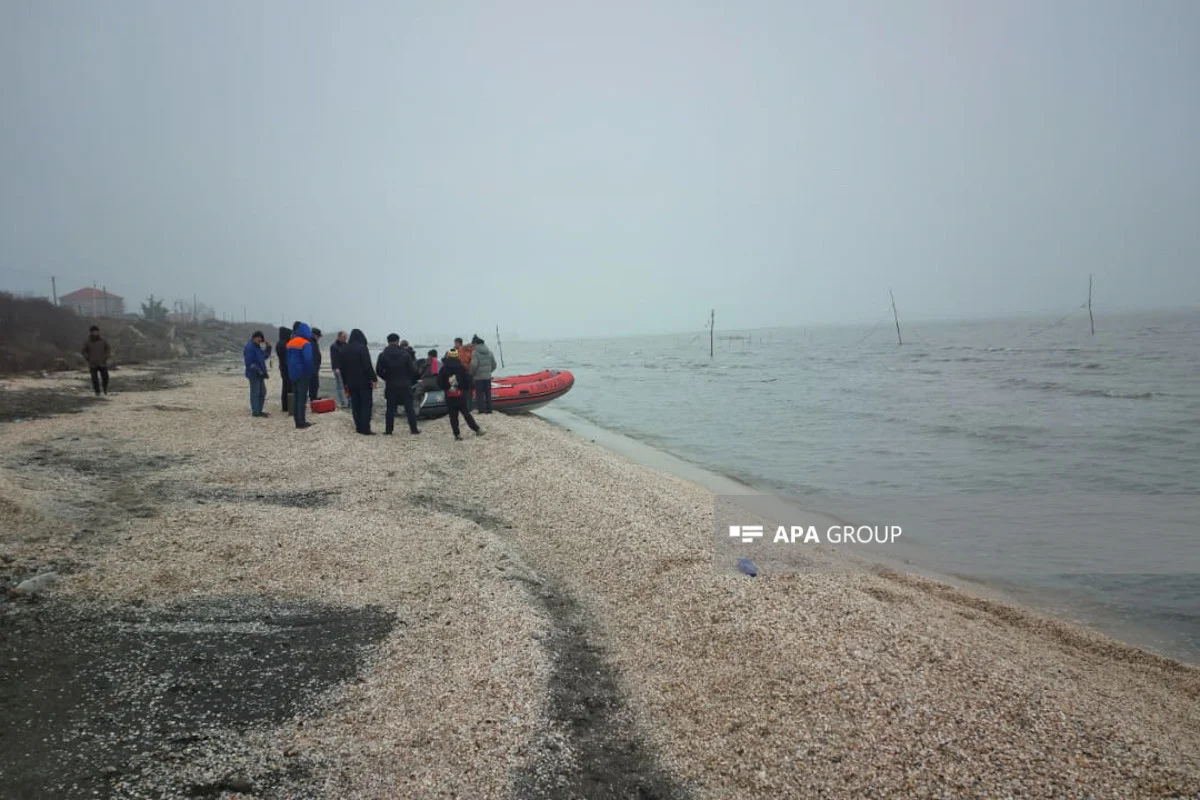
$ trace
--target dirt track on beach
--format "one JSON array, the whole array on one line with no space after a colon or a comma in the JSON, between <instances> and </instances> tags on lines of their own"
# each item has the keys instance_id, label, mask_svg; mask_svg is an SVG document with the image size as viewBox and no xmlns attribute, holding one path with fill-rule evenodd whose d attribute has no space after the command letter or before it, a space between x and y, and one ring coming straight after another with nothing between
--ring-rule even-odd
<instances>
[{"instance_id":1,"label":"dirt track on beach","mask_svg":"<svg viewBox=\"0 0 1200 800\"><path fill-rule=\"evenodd\" d=\"M1074 627L913 576L828 574L757 579L715 573L712 564L713 497L698 486L639 467L532 417L480 416L488 435L454 443L446 420L423 423L421 436L355 437L346 412L322 415L314 428L298 433L271 402L271 419L250 419L239 369L211 366L173 382L153 371L115 373L107 401L44 401L10 392L79 393L63 378L9 382L0 404L0 421L0 650L9 661L0 676L0 795L17 797L644 798L837 797L1194 797L1200 790L1200 672ZM17 582L52 568L63 576L57 587L33 599L13 594Z\"/></svg>"}]
</instances>

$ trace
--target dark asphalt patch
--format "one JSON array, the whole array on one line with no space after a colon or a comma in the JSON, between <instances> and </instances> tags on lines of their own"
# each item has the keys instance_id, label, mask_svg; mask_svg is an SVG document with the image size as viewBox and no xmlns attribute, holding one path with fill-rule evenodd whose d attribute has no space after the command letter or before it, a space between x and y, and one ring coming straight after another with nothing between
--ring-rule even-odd
<instances>
[{"instance_id":1,"label":"dark asphalt patch","mask_svg":"<svg viewBox=\"0 0 1200 800\"><path fill-rule=\"evenodd\" d=\"M549 738L539 749L538 758L526 766L516 781L516 795L524 800L559 800L564 797L585 800L683 800L690 795L654 760L652 749L638 734L615 670L608 662L596 640L595 627L584 608L566 591L544 581L530 592L539 600L552 624L552 632L546 643L553 664L549 682L549 716L555 727L564 733L574 759L565 759Z\"/></svg>"},{"instance_id":2,"label":"dark asphalt patch","mask_svg":"<svg viewBox=\"0 0 1200 800\"><path fill-rule=\"evenodd\" d=\"M86 392L63 389L25 389L21 390L5 389L0 391L0 422L19 422L25 420L50 417L58 414L75 413L100 400L90 390Z\"/></svg>"},{"instance_id":3,"label":"dark asphalt patch","mask_svg":"<svg viewBox=\"0 0 1200 800\"><path fill-rule=\"evenodd\" d=\"M27 445L19 459L22 467L46 469L57 473L68 469L86 477L108 482L128 482L131 478L140 477L190 462L190 457L185 455L129 452L102 436L73 436Z\"/></svg>"},{"instance_id":4,"label":"dark asphalt patch","mask_svg":"<svg viewBox=\"0 0 1200 800\"><path fill-rule=\"evenodd\" d=\"M318 508L330 506L340 494L339 490L316 489L279 491L249 490L221 487L194 490L190 496L197 501L236 503L257 503L294 508Z\"/></svg>"},{"instance_id":5,"label":"dark asphalt patch","mask_svg":"<svg viewBox=\"0 0 1200 800\"><path fill-rule=\"evenodd\" d=\"M181 370L173 369L157 371L130 376L118 376L114 374L110 380L109 391L115 394L123 393L160 391L189 386L188 382L178 377Z\"/></svg>"},{"instance_id":6,"label":"dark asphalt patch","mask_svg":"<svg viewBox=\"0 0 1200 800\"><path fill-rule=\"evenodd\" d=\"M416 507L469 520L483 528L494 530L501 533L513 527L507 521L476 507L458 502L446 497L440 497L424 493L410 494L407 499L409 503Z\"/></svg>"},{"instance_id":7,"label":"dark asphalt patch","mask_svg":"<svg viewBox=\"0 0 1200 800\"><path fill-rule=\"evenodd\" d=\"M548 711L551 729L535 749L535 756L514 778L514 794L522 800L684 800L690 796L656 760L651 745L642 738L615 669L605 655L596 626L587 611L569 591L540 574L533 579L513 574L510 579L527 583L528 595L550 620L550 634L544 643L550 660ZM511 523L469 503L429 494L413 494L407 499L415 506L466 519L502 537L513 529Z\"/></svg>"},{"instance_id":8,"label":"dark asphalt patch","mask_svg":"<svg viewBox=\"0 0 1200 800\"><path fill-rule=\"evenodd\" d=\"M8 603L0 607L0 716L0 794L12 797L101 798L214 796L237 787L255 794L279 793L286 785L303 789L305 768L301 762L256 752L244 737L248 731L281 723L307 708L331 688L358 675L371 648L387 636L396 620L381 609L338 608L316 604L282 603L253 598L209 598L162 606L74 604L58 600Z\"/></svg>"}]
</instances>

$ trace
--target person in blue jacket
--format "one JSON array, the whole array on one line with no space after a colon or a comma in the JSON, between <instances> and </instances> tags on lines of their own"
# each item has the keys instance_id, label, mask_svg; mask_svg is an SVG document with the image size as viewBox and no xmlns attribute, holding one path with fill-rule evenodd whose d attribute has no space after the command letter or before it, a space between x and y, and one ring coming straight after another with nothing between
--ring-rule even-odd
<instances>
[{"instance_id":1,"label":"person in blue jacket","mask_svg":"<svg viewBox=\"0 0 1200 800\"><path fill-rule=\"evenodd\" d=\"M260 331L255 331L250 339L244 347L245 376L249 382L250 406L253 417L269 417L267 413L263 411L266 397L267 357L264 351L264 342L269 351L270 344L265 342L264 334Z\"/></svg>"},{"instance_id":2,"label":"person in blue jacket","mask_svg":"<svg viewBox=\"0 0 1200 800\"><path fill-rule=\"evenodd\" d=\"M312 333L310 327L305 323L297 321L293 327L293 338L288 341L286 348L286 357L288 373L293 389L293 413L296 429L309 428L312 424L306 420L309 390L309 381L316 377L316 363L313 353Z\"/></svg>"}]
</instances>

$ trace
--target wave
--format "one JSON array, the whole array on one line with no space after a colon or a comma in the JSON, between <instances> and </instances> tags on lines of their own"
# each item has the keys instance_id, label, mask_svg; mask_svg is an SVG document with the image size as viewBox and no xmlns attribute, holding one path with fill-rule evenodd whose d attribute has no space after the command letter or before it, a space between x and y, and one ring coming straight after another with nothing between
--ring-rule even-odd
<instances>
[{"instance_id":1,"label":"wave","mask_svg":"<svg viewBox=\"0 0 1200 800\"><path fill-rule=\"evenodd\" d=\"M1138 392L1093 388L1077 387L1051 381L1035 381L1024 378L1006 378L1002 383L1012 387L1064 394L1079 397L1130 400L1148 400L1161 395L1152 391Z\"/></svg>"},{"instance_id":2,"label":"wave","mask_svg":"<svg viewBox=\"0 0 1200 800\"><path fill-rule=\"evenodd\" d=\"M1047 368L1062 369L1094 369L1098 370L1107 369L1106 365L1096 362L1072 361L1053 361L1041 365Z\"/></svg>"},{"instance_id":3,"label":"wave","mask_svg":"<svg viewBox=\"0 0 1200 800\"><path fill-rule=\"evenodd\" d=\"M925 430L935 435L955 436L981 440L992 444L1005 445L1019 444L1023 448L1037 449L1046 446L1041 437L1043 430L1032 426L1003 424L977 429L945 424L930 425Z\"/></svg>"},{"instance_id":4,"label":"wave","mask_svg":"<svg viewBox=\"0 0 1200 800\"><path fill-rule=\"evenodd\" d=\"M1154 398L1157 395L1153 392L1129 393L1110 390L1074 390L1071 393L1077 396L1084 397L1097 397L1115 399L1142 400L1146 400Z\"/></svg>"}]
</instances>

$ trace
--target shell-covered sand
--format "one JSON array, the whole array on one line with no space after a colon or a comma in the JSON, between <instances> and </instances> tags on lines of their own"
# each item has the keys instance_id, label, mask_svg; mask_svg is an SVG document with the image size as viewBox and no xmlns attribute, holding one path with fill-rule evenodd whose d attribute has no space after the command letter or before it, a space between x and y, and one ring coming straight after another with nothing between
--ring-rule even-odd
<instances>
[{"instance_id":1,"label":"shell-covered sand","mask_svg":"<svg viewBox=\"0 0 1200 800\"><path fill-rule=\"evenodd\" d=\"M207 596L297 599L385 609L399 621L369 656L358 679L337 686L289 722L253 732L254 747L311 765L304 786L278 790L276 796L521 798L528 797L971 797L1123 798L1200 796L1200 671L1041 616L912 576L861 573L751 578L713 570L713 495L693 484L634 464L534 417L479 416L487 435L453 442L447 420L423 422L421 436L354 436L348 412L320 415L310 430L296 431L269 394L270 419L250 418L241 370L215 367L186 375L187 386L121 394L128 372L113 373L114 396L73 414L0 425L0 552L10 564L74 563L47 602L87 600L158 602ZM59 385L60 379L11 383L7 391Z\"/></svg>"}]
</instances>

